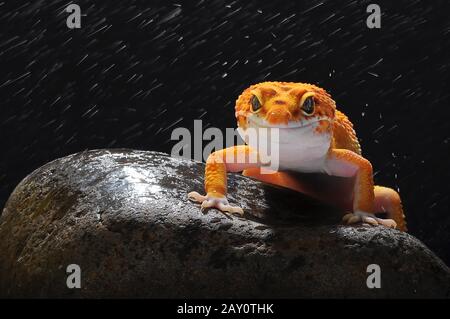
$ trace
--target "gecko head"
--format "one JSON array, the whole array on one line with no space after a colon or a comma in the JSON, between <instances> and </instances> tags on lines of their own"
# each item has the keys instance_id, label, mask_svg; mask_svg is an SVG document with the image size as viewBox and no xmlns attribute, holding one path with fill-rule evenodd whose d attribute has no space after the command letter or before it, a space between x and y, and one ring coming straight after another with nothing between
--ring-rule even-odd
<instances>
[{"instance_id":1,"label":"gecko head","mask_svg":"<svg viewBox=\"0 0 450 319\"><path fill-rule=\"evenodd\" d=\"M302 128L306 132L308 127L314 134L321 134L330 132L335 113L335 103L329 94L323 89L314 85L305 83L275 82L263 82L249 87L240 95L236 103L236 116L240 130L246 130L247 127L260 127L285 129Z\"/></svg>"},{"instance_id":2,"label":"gecko head","mask_svg":"<svg viewBox=\"0 0 450 319\"><path fill-rule=\"evenodd\" d=\"M292 170L311 171L318 170L330 147L332 139L332 129L336 110L335 103L329 94L323 89L311 84L301 83L273 82L263 82L249 87L241 94L236 103L236 115L238 123L238 132L246 144L257 150L259 154L271 154L270 163L275 162L276 171L280 168Z\"/></svg>"}]
</instances>

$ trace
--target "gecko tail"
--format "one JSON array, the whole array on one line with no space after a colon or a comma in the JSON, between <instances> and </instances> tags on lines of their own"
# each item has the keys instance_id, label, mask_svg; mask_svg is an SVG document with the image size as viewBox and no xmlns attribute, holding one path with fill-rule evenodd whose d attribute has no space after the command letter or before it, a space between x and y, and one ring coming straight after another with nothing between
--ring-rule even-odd
<instances>
[{"instance_id":1,"label":"gecko tail","mask_svg":"<svg viewBox=\"0 0 450 319\"><path fill-rule=\"evenodd\" d=\"M400 197L398 193L394 190L390 188L379 186L375 186L374 190L375 196L375 207L377 212L386 212L388 218L393 219L397 224L397 229L406 232L407 228L406 218L404 214L402 205Z\"/></svg>"}]
</instances>

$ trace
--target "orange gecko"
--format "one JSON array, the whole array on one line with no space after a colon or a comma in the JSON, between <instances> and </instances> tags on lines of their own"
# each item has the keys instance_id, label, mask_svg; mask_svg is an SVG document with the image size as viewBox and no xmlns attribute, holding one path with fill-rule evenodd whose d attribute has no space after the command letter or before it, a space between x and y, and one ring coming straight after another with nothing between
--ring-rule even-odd
<instances>
[{"instance_id":1,"label":"orange gecko","mask_svg":"<svg viewBox=\"0 0 450 319\"><path fill-rule=\"evenodd\" d=\"M201 209L216 208L225 212L243 214L242 208L230 205L226 197L227 191L227 172L241 172L245 175L269 183L289 188L322 199L320 193L308 189L308 185L302 181L300 173L322 173L330 176L351 178L354 182L349 197L348 213L343 216L343 222L349 224L361 222L395 228L406 231L406 223L399 194L392 189L374 185L372 166L370 162L361 155L361 148L350 120L336 108L335 102L325 90L312 84L283 82L263 82L249 87L237 99L235 108L239 133L247 144L236 146L213 152L207 159L205 173L205 196L193 191L187 195L190 199L201 203ZM269 175L260 169L268 164L262 159L262 150L249 141L250 131L259 131L262 129L277 130L277 169ZM388 220L378 217L374 213L387 213Z\"/></svg>"}]
</instances>

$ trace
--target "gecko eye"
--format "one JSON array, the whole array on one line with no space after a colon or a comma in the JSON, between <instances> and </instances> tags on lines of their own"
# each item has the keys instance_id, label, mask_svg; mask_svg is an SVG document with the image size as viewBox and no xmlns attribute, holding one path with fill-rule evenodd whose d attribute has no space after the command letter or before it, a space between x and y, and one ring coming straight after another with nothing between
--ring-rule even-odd
<instances>
[{"instance_id":1,"label":"gecko eye","mask_svg":"<svg viewBox=\"0 0 450 319\"><path fill-rule=\"evenodd\" d=\"M301 106L301 108L302 112L306 115L311 115L314 113L315 105L313 96L308 96L303 102Z\"/></svg>"},{"instance_id":2,"label":"gecko eye","mask_svg":"<svg viewBox=\"0 0 450 319\"><path fill-rule=\"evenodd\" d=\"M250 102L251 102L251 107L252 111L256 113L257 112L260 110L262 105L261 104L259 100L256 95L253 95Z\"/></svg>"}]
</instances>

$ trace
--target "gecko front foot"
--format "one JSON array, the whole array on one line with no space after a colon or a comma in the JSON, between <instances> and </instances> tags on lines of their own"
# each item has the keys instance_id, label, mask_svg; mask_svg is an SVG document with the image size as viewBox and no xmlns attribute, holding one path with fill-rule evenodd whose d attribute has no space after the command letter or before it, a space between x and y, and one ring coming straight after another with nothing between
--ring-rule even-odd
<instances>
[{"instance_id":1,"label":"gecko front foot","mask_svg":"<svg viewBox=\"0 0 450 319\"><path fill-rule=\"evenodd\" d=\"M343 222L349 224L354 224L359 222L366 223L373 225L382 225L389 228L396 228L397 225L395 221L391 219L385 219L377 218L374 214L362 212L358 212L350 213L349 213L343 216Z\"/></svg>"},{"instance_id":2,"label":"gecko front foot","mask_svg":"<svg viewBox=\"0 0 450 319\"><path fill-rule=\"evenodd\" d=\"M242 216L244 212L242 208L237 206L231 206L225 196L213 196L209 194L205 195L202 195L197 192L191 192L187 195L189 199L195 202L201 203L201 209L202 213L205 209L212 208L216 208L223 212L234 213L238 214Z\"/></svg>"}]
</instances>

